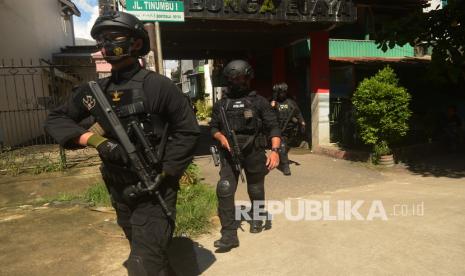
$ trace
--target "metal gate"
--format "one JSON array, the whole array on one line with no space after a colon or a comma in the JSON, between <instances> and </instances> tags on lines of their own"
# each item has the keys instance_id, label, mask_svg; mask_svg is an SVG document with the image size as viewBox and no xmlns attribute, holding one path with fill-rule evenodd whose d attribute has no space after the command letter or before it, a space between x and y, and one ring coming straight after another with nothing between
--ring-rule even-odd
<instances>
[{"instance_id":1,"label":"metal gate","mask_svg":"<svg viewBox=\"0 0 465 276\"><path fill-rule=\"evenodd\" d=\"M0 146L8 148L14 148L23 147L40 144L50 144L54 143L53 139L44 133L43 124L50 110L64 101L69 95L73 87L79 84L96 78L95 66L91 64L85 65L60 65L52 64L44 60L40 60L37 62L30 60L29 62L2 59L0 69Z\"/></svg>"},{"instance_id":2,"label":"metal gate","mask_svg":"<svg viewBox=\"0 0 465 276\"><path fill-rule=\"evenodd\" d=\"M349 99L341 98L331 98L330 103L330 141L333 143L337 143L342 146L351 146L355 145L360 142L357 140L355 121L352 105Z\"/></svg>"}]
</instances>

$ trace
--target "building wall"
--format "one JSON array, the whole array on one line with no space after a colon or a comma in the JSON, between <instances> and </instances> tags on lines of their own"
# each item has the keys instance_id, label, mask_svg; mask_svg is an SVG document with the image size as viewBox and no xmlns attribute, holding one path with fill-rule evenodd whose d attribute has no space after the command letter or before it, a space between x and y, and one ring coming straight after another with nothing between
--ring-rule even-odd
<instances>
[{"instance_id":1,"label":"building wall","mask_svg":"<svg viewBox=\"0 0 465 276\"><path fill-rule=\"evenodd\" d=\"M189 93L191 90L191 85L187 76L187 75L184 74L189 71L194 69L193 60L182 60L180 61L181 65L181 72L182 92L185 93Z\"/></svg>"},{"instance_id":2,"label":"building wall","mask_svg":"<svg viewBox=\"0 0 465 276\"><path fill-rule=\"evenodd\" d=\"M40 62L40 59L51 60L53 53L59 52L62 47L74 45L74 38L72 16L66 19L61 14L62 4L57 0L0 0L0 84L0 142L7 146L15 146L43 139L43 123L57 95L53 95L52 80L50 69L45 62ZM55 76L54 81L59 82L63 80L59 76ZM56 82L56 87L61 87Z\"/></svg>"},{"instance_id":3,"label":"building wall","mask_svg":"<svg viewBox=\"0 0 465 276\"><path fill-rule=\"evenodd\" d=\"M430 0L429 3L430 3L430 7L424 9L424 12L428 12L432 10L435 10L437 7L442 8L447 2L448 1L440 0Z\"/></svg>"},{"instance_id":4,"label":"building wall","mask_svg":"<svg viewBox=\"0 0 465 276\"><path fill-rule=\"evenodd\" d=\"M22 59L26 60L31 59L37 60L40 58L51 59L52 53L59 52L60 48L65 46L74 45L74 38L72 17L65 19L61 14L61 3L57 0L0 0L0 37L2 37L2 41L0 45L0 58L7 59Z\"/></svg>"}]
</instances>

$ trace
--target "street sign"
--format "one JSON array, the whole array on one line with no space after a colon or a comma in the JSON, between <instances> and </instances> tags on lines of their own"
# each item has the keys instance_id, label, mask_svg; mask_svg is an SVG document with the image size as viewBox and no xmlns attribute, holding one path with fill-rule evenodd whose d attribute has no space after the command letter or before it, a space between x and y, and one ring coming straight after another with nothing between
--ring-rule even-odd
<instances>
[{"instance_id":1,"label":"street sign","mask_svg":"<svg viewBox=\"0 0 465 276\"><path fill-rule=\"evenodd\" d=\"M171 22L184 22L184 1L174 1L152 0L126 0L126 11L134 15L142 21L148 21Z\"/></svg>"}]
</instances>

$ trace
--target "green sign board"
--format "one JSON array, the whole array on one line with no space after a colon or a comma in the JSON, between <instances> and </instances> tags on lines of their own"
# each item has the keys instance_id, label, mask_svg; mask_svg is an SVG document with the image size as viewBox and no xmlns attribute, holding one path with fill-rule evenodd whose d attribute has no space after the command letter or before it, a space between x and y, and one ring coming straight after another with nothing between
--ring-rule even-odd
<instances>
[{"instance_id":1,"label":"green sign board","mask_svg":"<svg viewBox=\"0 0 465 276\"><path fill-rule=\"evenodd\" d=\"M173 1L151 0L126 0L126 8L127 12L133 14L138 18L143 21L178 22L184 22L184 1Z\"/></svg>"}]
</instances>

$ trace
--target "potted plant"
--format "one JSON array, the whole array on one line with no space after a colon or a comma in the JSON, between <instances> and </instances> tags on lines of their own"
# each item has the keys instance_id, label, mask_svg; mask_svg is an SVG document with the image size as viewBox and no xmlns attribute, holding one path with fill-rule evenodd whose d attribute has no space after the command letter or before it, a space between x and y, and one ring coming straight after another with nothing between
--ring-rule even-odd
<instances>
[{"instance_id":1,"label":"potted plant","mask_svg":"<svg viewBox=\"0 0 465 276\"><path fill-rule=\"evenodd\" d=\"M353 96L352 101L355 111L356 120L361 139L367 144L373 147L373 154L375 163L379 163L388 166L394 165L391 147L392 143L406 135L409 128L408 121L411 115L409 104L411 97L405 88L399 86L398 79L394 71L391 67L387 66L374 76L363 80L358 86Z\"/></svg>"}]
</instances>

